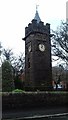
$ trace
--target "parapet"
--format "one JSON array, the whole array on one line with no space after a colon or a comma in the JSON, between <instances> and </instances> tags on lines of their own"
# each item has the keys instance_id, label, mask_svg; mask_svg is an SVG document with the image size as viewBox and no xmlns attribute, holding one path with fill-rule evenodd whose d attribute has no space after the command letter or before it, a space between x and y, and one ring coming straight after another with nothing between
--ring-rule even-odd
<instances>
[{"instance_id":1,"label":"parapet","mask_svg":"<svg viewBox=\"0 0 68 120\"><path fill-rule=\"evenodd\" d=\"M25 28L25 38L27 36L32 32L37 32L50 34L50 24L48 23L47 22L45 26L44 23L45 22L39 21L41 22L37 23L37 20L33 19L31 23L28 24L28 27Z\"/></svg>"}]
</instances>

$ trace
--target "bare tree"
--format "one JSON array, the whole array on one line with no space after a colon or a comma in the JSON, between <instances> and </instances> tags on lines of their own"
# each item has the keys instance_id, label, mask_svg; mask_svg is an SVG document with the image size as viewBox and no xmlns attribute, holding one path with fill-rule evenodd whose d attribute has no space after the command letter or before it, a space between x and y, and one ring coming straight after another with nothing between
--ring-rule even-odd
<instances>
[{"instance_id":1,"label":"bare tree","mask_svg":"<svg viewBox=\"0 0 68 120\"><path fill-rule=\"evenodd\" d=\"M68 64L68 23L61 22L61 24L59 28L55 31L53 31L52 44L52 55L55 56L56 56L64 61Z\"/></svg>"},{"instance_id":2,"label":"bare tree","mask_svg":"<svg viewBox=\"0 0 68 120\"><path fill-rule=\"evenodd\" d=\"M3 55L5 58L7 60L11 62L12 62L14 58L13 55L12 49L3 49Z\"/></svg>"}]
</instances>

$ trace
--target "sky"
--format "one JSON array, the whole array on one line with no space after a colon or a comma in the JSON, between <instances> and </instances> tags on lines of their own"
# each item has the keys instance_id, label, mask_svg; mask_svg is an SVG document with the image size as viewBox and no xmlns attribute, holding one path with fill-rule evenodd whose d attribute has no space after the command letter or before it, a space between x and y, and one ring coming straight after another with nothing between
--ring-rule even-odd
<instances>
[{"instance_id":1,"label":"sky","mask_svg":"<svg viewBox=\"0 0 68 120\"><path fill-rule=\"evenodd\" d=\"M24 53L25 51L25 42L21 39L25 37L25 27L28 26L29 22L30 24L35 15L36 9L36 5L39 5L38 9L39 15L41 19L44 23L44 24L49 23L51 24L51 29L56 30L57 26L59 25L61 20L66 20L66 1L68 0L0 0L0 42L1 42L3 47L7 49L7 48L12 49L15 54L18 55L21 53L19 52Z\"/></svg>"},{"instance_id":2,"label":"sky","mask_svg":"<svg viewBox=\"0 0 68 120\"><path fill-rule=\"evenodd\" d=\"M68 22L68 0L66 3L66 18Z\"/></svg>"}]
</instances>

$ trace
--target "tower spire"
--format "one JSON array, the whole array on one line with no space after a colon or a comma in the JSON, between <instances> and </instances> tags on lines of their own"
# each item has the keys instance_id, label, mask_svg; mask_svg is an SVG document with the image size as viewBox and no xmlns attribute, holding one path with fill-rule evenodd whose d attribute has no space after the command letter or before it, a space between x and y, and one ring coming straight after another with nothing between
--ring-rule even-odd
<instances>
[{"instance_id":1,"label":"tower spire","mask_svg":"<svg viewBox=\"0 0 68 120\"><path fill-rule=\"evenodd\" d=\"M39 16L38 10L38 6L40 5L36 5L36 11L34 19L38 21L37 22L38 24L41 20Z\"/></svg>"}]
</instances>

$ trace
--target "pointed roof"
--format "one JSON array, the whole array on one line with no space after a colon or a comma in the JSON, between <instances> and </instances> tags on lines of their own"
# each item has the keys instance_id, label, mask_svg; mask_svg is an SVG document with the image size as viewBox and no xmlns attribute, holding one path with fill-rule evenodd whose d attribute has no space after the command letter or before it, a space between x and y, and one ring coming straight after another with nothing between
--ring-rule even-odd
<instances>
[{"instance_id":1,"label":"pointed roof","mask_svg":"<svg viewBox=\"0 0 68 120\"><path fill-rule=\"evenodd\" d=\"M38 24L41 20L39 16L38 10L37 9L37 5L36 7L36 11L34 19L38 21L37 22Z\"/></svg>"}]
</instances>

